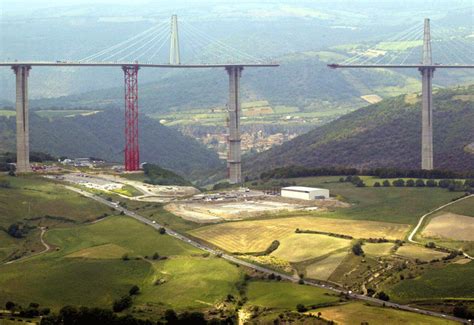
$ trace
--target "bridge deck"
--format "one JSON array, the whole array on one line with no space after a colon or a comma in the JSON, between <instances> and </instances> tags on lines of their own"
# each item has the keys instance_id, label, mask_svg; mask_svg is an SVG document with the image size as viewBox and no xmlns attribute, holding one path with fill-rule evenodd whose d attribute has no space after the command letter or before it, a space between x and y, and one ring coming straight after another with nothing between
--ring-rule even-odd
<instances>
[{"instance_id":1,"label":"bridge deck","mask_svg":"<svg viewBox=\"0 0 474 325\"><path fill-rule=\"evenodd\" d=\"M22 65L31 66L40 66L63 67L111 67L132 66L156 68L222 68L235 66L246 67L278 67L280 64L272 63L264 63L260 64L256 63L242 63L220 64L179 64L177 65L169 64L136 63L132 62L85 62L63 61L58 62L36 61L14 61L12 62L0 62L0 66L18 66Z\"/></svg>"},{"instance_id":2,"label":"bridge deck","mask_svg":"<svg viewBox=\"0 0 474 325\"><path fill-rule=\"evenodd\" d=\"M328 64L328 67L335 69L340 68L433 68L437 69L442 68L449 68L447 69L458 68L464 69L469 68L474 68L474 65L446 65L438 64L440 65L434 64L432 65L414 64L397 65L393 64L338 64L334 63L332 64Z\"/></svg>"}]
</instances>

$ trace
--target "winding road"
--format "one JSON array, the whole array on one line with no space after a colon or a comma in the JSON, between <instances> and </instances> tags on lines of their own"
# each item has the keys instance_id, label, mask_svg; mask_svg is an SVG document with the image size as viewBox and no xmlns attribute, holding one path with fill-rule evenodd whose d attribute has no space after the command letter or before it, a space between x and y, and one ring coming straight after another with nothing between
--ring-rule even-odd
<instances>
[{"instance_id":1,"label":"winding road","mask_svg":"<svg viewBox=\"0 0 474 325\"><path fill-rule=\"evenodd\" d=\"M439 207L436 209L429 212L425 214L419 219L418 223L408 237L408 241L414 243L419 244L421 243L413 239L413 238L416 234L423 223L425 218L430 215L445 208L446 207L472 197L474 197L474 193L473 195L466 196L459 199L455 201L450 202L444 205ZM463 252L463 255L468 258L474 261L474 257L471 256Z\"/></svg>"},{"instance_id":2,"label":"winding road","mask_svg":"<svg viewBox=\"0 0 474 325\"><path fill-rule=\"evenodd\" d=\"M300 279L296 276L292 276L282 273L241 260L233 256L200 243L194 240L176 232L173 230L150 220L134 212L117 205L116 203L108 201L98 196L83 190L69 186L64 186L68 189L89 198L113 208L124 213L124 214L158 230L161 228L165 228L168 235L185 242L195 247L214 255L216 255L230 262L247 267L254 270L264 273L278 275L283 279L293 282L298 282ZM339 294L344 294L351 298L398 309L441 318L466 324L466 320L441 313L420 309L406 305L389 302L359 294L356 294L334 286L317 283L309 280L303 280L304 284L332 291Z\"/></svg>"}]
</instances>

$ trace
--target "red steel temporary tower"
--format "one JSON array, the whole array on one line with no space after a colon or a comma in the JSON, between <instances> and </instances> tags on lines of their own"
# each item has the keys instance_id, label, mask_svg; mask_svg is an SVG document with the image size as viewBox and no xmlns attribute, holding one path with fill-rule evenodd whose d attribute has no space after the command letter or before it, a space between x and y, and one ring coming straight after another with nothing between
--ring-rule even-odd
<instances>
[{"instance_id":1,"label":"red steel temporary tower","mask_svg":"<svg viewBox=\"0 0 474 325\"><path fill-rule=\"evenodd\" d=\"M139 65L128 65L122 67L124 73L125 89L125 157L124 162L126 171L135 171L139 169L139 154L138 131L138 75Z\"/></svg>"}]
</instances>

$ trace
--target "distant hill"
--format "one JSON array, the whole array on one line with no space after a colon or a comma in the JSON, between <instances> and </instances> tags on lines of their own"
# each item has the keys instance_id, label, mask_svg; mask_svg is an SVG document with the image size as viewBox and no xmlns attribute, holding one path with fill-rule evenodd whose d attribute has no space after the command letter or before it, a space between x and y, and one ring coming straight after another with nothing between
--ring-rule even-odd
<instances>
[{"instance_id":1,"label":"distant hill","mask_svg":"<svg viewBox=\"0 0 474 325\"><path fill-rule=\"evenodd\" d=\"M343 116L336 120L272 149L244 160L243 170L248 174L256 175L262 171L284 166L297 165L309 167L340 166L363 168L380 167L395 167L415 169L420 168L421 150L421 98L415 94L387 99ZM434 96L434 164L437 169L449 169L459 171L474 170L474 153L471 149L474 143L474 84L468 87L440 90Z\"/></svg>"},{"instance_id":2,"label":"distant hill","mask_svg":"<svg viewBox=\"0 0 474 325\"><path fill-rule=\"evenodd\" d=\"M277 68L252 68L244 69L241 80L242 88L242 97L244 101L267 100L273 105L281 105L296 106L303 111L312 111L349 105L352 109L368 104L359 97L375 93L383 97L414 91L419 88L419 79L416 73L412 77L395 71L381 70L364 70L354 71L329 69L326 63L345 60L346 54L342 49L332 51L308 52L287 55L279 59L281 66ZM206 108L225 105L228 97L228 78L224 69L174 70L152 70L162 77L159 81L139 84L139 103L141 111L147 113L167 112L192 108ZM82 107L96 109L123 106L123 87L119 87L62 97L32 100L30 105L34 108L54 106L68 108ZM142 73L151 73L144 69Z\"/></svg>"},{"instance_id":3,"label":"distant hill","mask_svg":"<svg viewBox=\"0 0 474 325\"><path fill-rule=\"evenodd\" d=\"M105 111L93 115L68 117L53 119L42 118L33 113L30 118L30 134L31 150L36 151L46 152L56 156L83 157L95 157L102 158L108 161L123 162L124 134L124 115L122 111L117 110ZM139 121L140 138L140 162L156 163L163 167L190 177L194 173L198 174L211 169L218 168L222 165L215 152L209 150L195 140L185 136L177 131L163 126L155 120L142 116ZM15 144L15 118L0 117L0 151L13 151Z\"/></svg>"}]
</instances>

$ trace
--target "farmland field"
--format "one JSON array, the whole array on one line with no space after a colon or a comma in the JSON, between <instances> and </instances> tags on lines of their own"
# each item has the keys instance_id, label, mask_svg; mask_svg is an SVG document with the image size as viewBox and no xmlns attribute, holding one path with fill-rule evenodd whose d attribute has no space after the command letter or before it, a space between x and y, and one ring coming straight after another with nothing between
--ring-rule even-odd
<instances>
[{"instance_id":1,"label":"farmland field","mask_svg":"<svg viewBox=\"0 0 474 325\"><path fill-rule=\"evenodd\" d=\"M314 230L339 233L350 235L356 238L383 237L390 239L403 239L410 226L402 224L370 221L359 221L320 217L291 217L289 218L283 218L235 222L231 222L199 228L189 232L194 236L202 239L231 252L257 252L264 251L270 244L274 240L280 240L294 233L296 228L307 230ZM325 213L320 216L327 216L331 213Z\"/></svg>"},{"instance_id":2,"label":"farmland field","mask_svg":"<svg viewBox=\"0 0 474 325\"><path fill-rule=\"evenodd\" d=\"M414 245L405 244L398 249L396 253L397 255L413 259L418 259L422 261L429 261L435 259L440 259L448 254L446 253L437 251L420 246Z\"/></svg>"},{"instance_id":3,"label":"farmland field","mask_svg":"<svg viewBox=\"0 0 474 325\"><path fill-rule=\"evenodd\" d=\"M284 238L280 241L280 245L277 250L272 253L272 255L290 262L298 262L319 257L344 248L348 249L351 242L350 240L323 235L311 234L298 234L294 233Z\"/></svg>"},{"instance_id":4,"label":"farmland field","mask_svg":"<svg viewBox=\"0 0 474 325\"><path fill-rule=\"evenodd\" d=\"M465 216L452 213L445 213L431 218L427 226L423 230L421 236L431 238L440 238L463 241L474 241L474 218L472 217Z\"/></svg>"},{"instance_id":5,"label":"farmland field","mask_svg":"<svg viewBox=\"0 0 474 325\"><path fill-rule=\"evenodd\" d=\"M182 310L205 308L212 306L224 300L227 294L238 295L237 289L235 284L242 278L242 274L237 267L221 259L213 257L206 258L198 257L176 257L154 264L154 274L143 282L143 292L138 298L137 304L144 304L159 305L161 309L171 308ZM158 285L155 284L157 280L161 280L165 283Z\"/></svg>"},{"instance_id":6,"label":"farmland field","mask_svg":"<svg viewBox=\"0 0 474 325\"><path fill-rule=\"evenodd\" d=\"M367 321L370 324L388 324L403 325L407 324L428 325L458 324L456 322L419 314L387 308L366 305L360 302L355 302L341 305L328 307L324 308L320 308L311 313L321 312L321 317L325 319L332 320L339 324L362 324Z\"/></svg>"},{"instance_id":7,"label":"farmland field","mask_svg":"<svg viewBox=\"0 0 474 325\"><path fill-rule=\"evenodd\" d=\"M435 269L427 270L424 274L417 278L400 282L388 290L390 296L395 300L404 302L421 300L457 298L474 299L474 281L471 280L474 278L474 261L464 264L451 264L439 269Z\"/></svg>"},{"instance_id":8,"label":"farmland field","mask_svg":"<svg viewBox=\"0 0 474 325\"><path fill-rule=\"evenodd\" d=\"M394 246L394 244L392 243L365 243L362 247L365 254L375 256L386 256L391 254L391 250Z\"/></svg>"},{"instance_id":9,"label":"farmland field","mask_svg":"<svg viewBox=\"0 0 474 325\"><path fill-rule=\"evenodd\" d=\"M314 279L327 280L342 262L348 253L346 252L340 252L338 253L332 254L320 261L315 262L306 267L306 277Z\"/></svg>"},{"instance_id":10,"label":"farmland field","mask_svg":"<svg viewBox=\"0 0 474 325\"><path fill-rule=\"evenodd\" d=\"M265 306L265 307L282 309L295 309L297 304L310 305L314 305L330 303L335 303L340 299L336 296L332 295L330 291L308 286L304 286L292 283L284 282L275 282L251 281L248 285L247 291L248 303L250 305Z\"/></svg>"}]
</instances>

